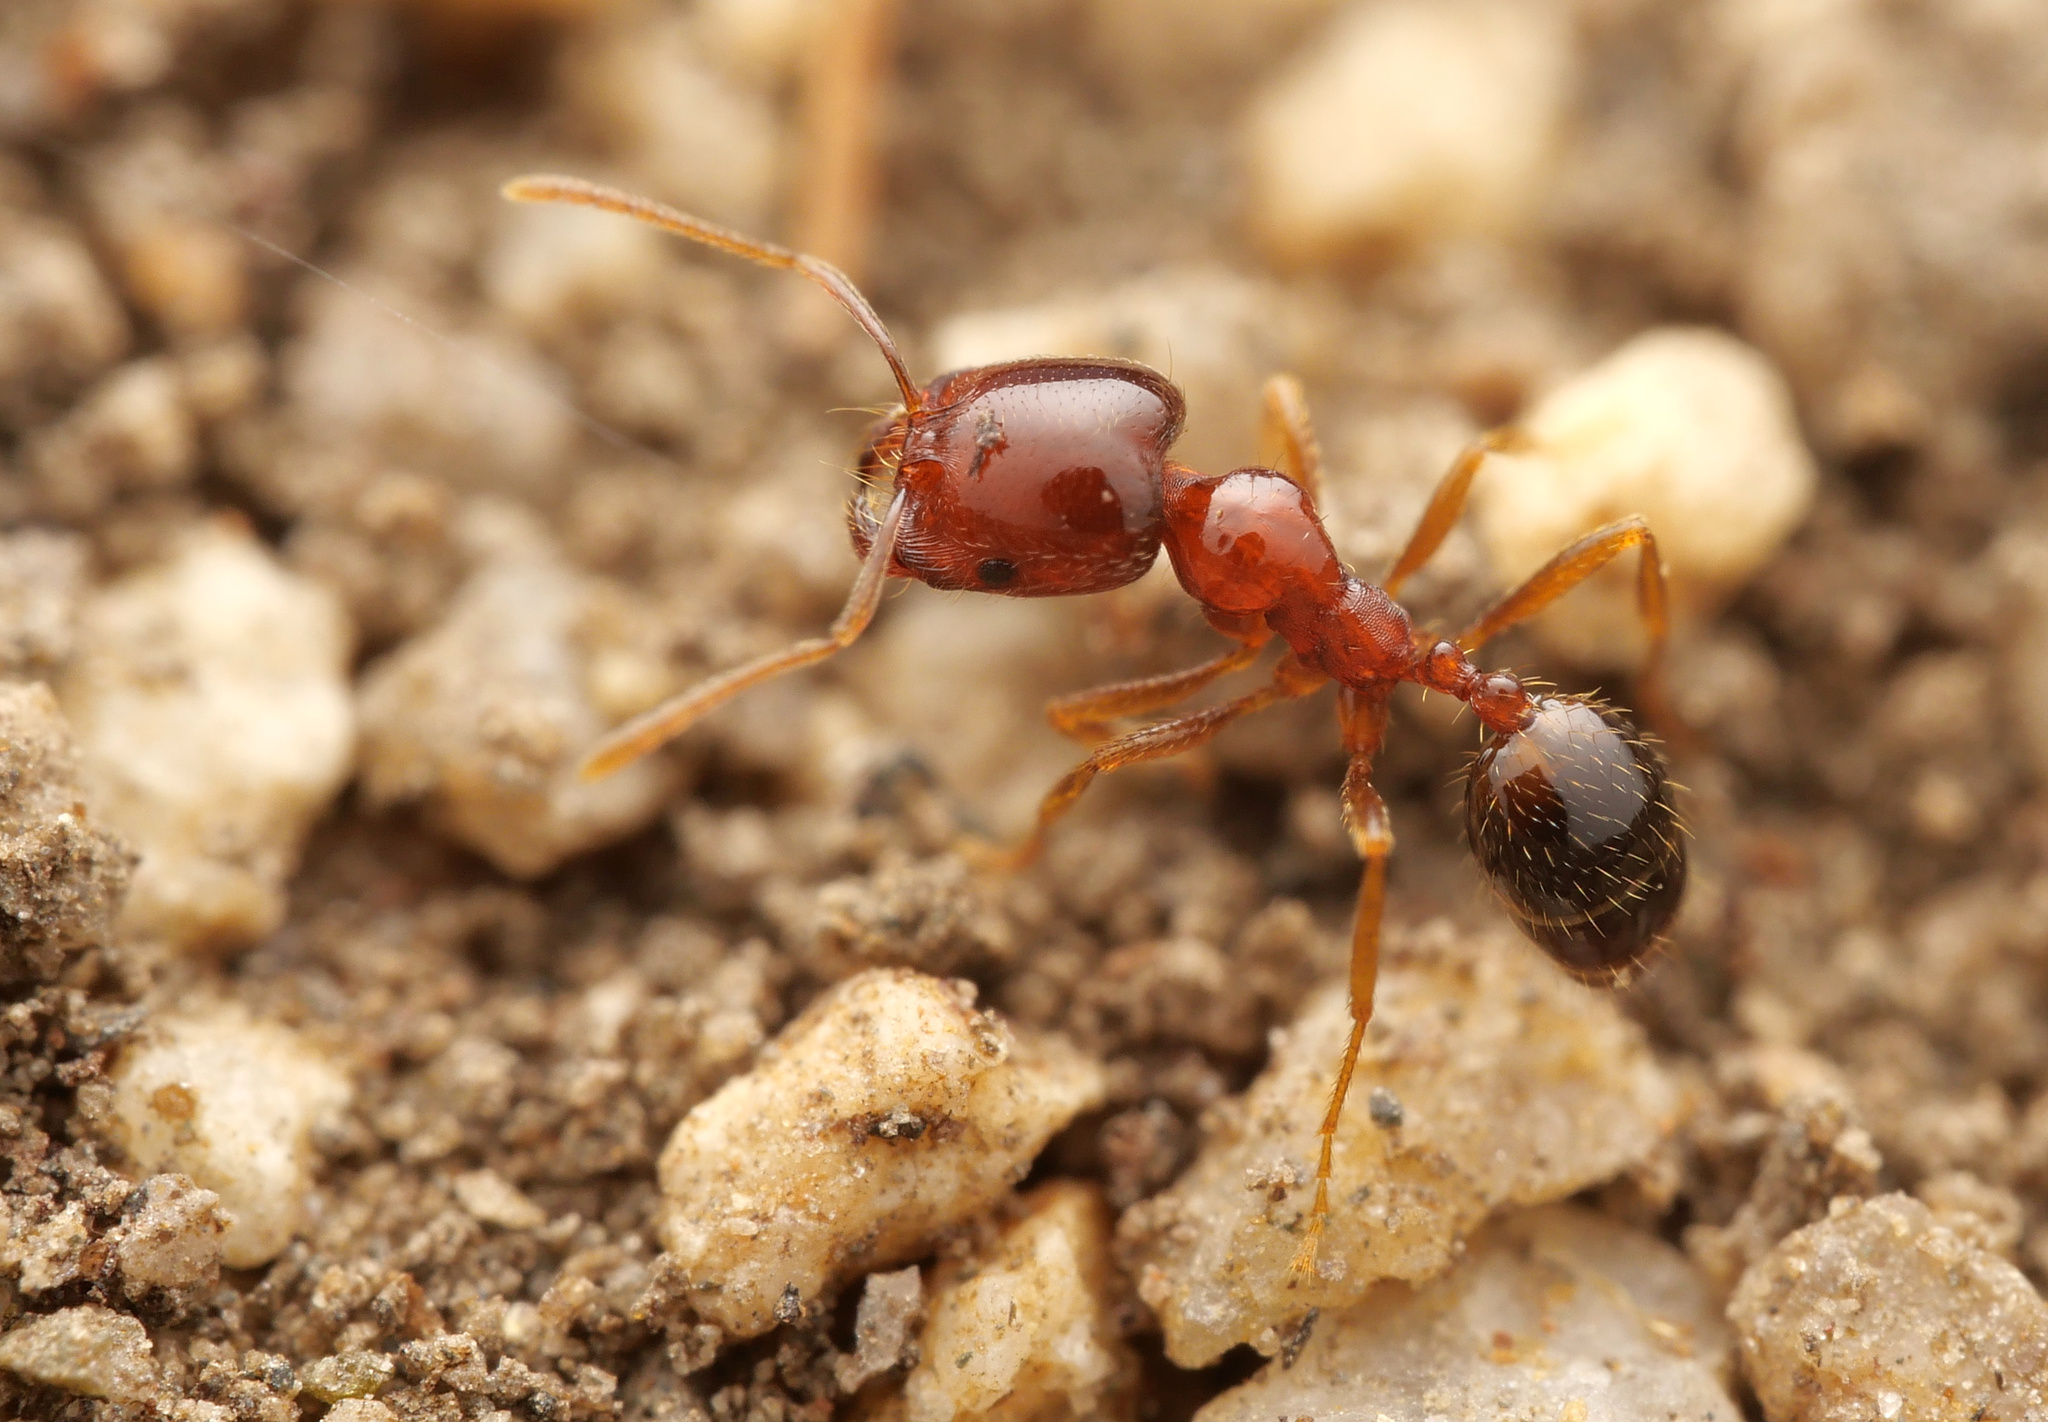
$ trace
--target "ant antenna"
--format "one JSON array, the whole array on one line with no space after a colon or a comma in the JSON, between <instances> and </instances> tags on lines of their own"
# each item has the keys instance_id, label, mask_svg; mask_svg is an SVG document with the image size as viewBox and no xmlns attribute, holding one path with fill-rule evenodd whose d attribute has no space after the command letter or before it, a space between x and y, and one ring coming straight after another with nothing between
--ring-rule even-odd
<instances>
[{"instance_id":1,"label":"ant antenna","mask_svg":"<svg viewBox=\"0 0 2048 1422\"><path fill-rule=\"evenodd\" d=\"M506 199L522 202L575 204L621 214L766 266L798 271L824 289L853 317L876 344L895 376L907 411L914 414L923 408L920 392L912 382L895 343L876 312L846 274L829 262L749 237L679 211L664 204L603 185L563 176L537 175L513 179L500 190Z\"/></svg>"}]
</instances>

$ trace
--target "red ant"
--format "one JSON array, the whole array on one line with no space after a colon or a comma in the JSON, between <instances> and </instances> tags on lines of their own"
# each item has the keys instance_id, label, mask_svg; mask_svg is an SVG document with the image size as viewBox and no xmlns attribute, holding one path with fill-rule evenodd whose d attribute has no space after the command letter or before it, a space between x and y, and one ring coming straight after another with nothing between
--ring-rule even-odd
<instances>
[{"instance_id":1,"label":"red ant","mask_svg":"<svg viewBox=\"0 0 2048 1422\"><path fill-rule=\"evenodd\" d=\"M1654 711L1668 616L1664 574L1653 535L1641 517L1622 518L1575 541L1453 639L1417 634L1395 594L1437 549L1460 515L1473 477L1488 455L1521 445L1511 428L1480 437L1459 456L1437 488L1403 552L1378 586L1346 571L1314 509L1320 461L1297 386L1284 376L1267 385L1267 418L1282 436L1288 473L1253 466L1210 477L1165 457L1185 417L1179 389L1151 368L1117 359L1045 357L959 371L917 388L881 320L848 278L829 263L740 235L644 199L570 178L524 177L503 190L513 200L576 203L626 215L765 265L798 271L828 291L873 339L896 377L903 405L872 431L858 461L864 486L849 504L850 532L863 566L831 631L712 678L605 737L581 766L585 778L601 777L654 750L740 691L843 650L868 627L889 577L915 578L937 588L1045 597L1103 592L1132 583L1164 549L1181 584L1233 647L1197 667L1060 698L1048 710L1055 727L1084 741L1101 741L1113 719L1161 711L1250 662L1277 635L1287 649L1264 685L1248 694L1105 740L1044 797L1032 837L1007 860L1022 864L1098 773L1195 749L1237 719L1336 681L1340 728L1349 763L1341 793L1347 828L1365 865L1354 918L1350 980L1351 1031L1322 1126L1314 1201L1294 1268L1310 1272L1327 1215L1333 1139L1372 1010L1392 827L1370 777L1397 685L1409 681L1467 703L1489 736L1467 775L1467 831L1476 860L1522 929L1576 978L1611 984L1641 960L1670 923L1685 883L1685 854L1660 757L1615 712L1587 700L1535 692L1513 674L1480 670L1468 654L1544 608L1629 548L1639 549L1638 602L1651 644L1641 687Z\"/></svg>"}]
</instances>

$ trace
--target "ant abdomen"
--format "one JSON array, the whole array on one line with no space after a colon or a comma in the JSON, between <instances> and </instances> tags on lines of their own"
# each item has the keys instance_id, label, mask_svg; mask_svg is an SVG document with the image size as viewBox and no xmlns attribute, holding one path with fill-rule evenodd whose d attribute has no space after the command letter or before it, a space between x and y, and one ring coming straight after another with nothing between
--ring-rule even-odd
<instances>
[{"instance_id":1,"label":"ant abdomen","mask_svg":"<svg viewBox=\"0 0 2048 1422\"><path fill-rule=\"evenodd\" d=\"M1597 983L1612 982L1638 963L1668 926L1682 894L1687 870L1682 835L1660 757L1617 714L1583 700L1553 696L1535 701L1529 723L1511 734L1492 736L1470 767L1467 789L1468 835L1473 855L1525 933L1575 977Z\"/></svg>"}]
</instances>

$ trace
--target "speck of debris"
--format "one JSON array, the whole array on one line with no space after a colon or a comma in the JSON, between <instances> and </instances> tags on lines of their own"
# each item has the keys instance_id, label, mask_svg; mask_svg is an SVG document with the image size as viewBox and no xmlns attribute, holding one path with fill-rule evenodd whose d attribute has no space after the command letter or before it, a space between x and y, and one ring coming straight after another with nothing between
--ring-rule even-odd
<instances>
[{"instance_id":1,"label":"speck of debris","mask_svg":"<svg viewBox=\"0 0 2048 1422\"><path fill-rule=\"evenodd\" d=\"M1392 1129L1403 1125L1404 1109L1399 1099L1385 1087L1374 1087L1369 1095L1368 1106L1369 1116L1375 1124L1383 1128Z\"/></svg>"}]
</instances>

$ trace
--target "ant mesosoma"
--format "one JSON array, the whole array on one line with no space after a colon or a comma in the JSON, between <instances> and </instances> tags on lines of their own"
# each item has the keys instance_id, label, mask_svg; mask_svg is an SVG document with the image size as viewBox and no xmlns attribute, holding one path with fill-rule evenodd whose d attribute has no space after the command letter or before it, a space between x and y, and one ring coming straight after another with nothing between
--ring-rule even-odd
<instances>
[{"instance_id":1,"label":"ant mesosoma","mask_svg":"<svg viewBox=\"0 0 2048 1422\"><path fill-rule=\"evenodd\" d=\"M1467 703L1488 735L1467 780L1468 835L1477 862L1522 929L1572 975L1611 984L1641 960L1670 923L1686 880L1684 848L1659 755L1614 712L1589 700L1534 691L1513 674L1479 669L1468 654L1538 612L1630 547L1639 549L1638 602L1650 641L1640 689L1654 711L1668 614L1664 577L1654 538L1641 517L1622 518L1577 540L1453 639L1417 634L1395 595L1436 550L1461 513L1472 479L1487 456L1521 444L1511 428L1475 440L1442 479L1402 554L1377 586L1345 570L1315 510L1320 460L1297 385L1280 376L1265 391L1268 423L1280 435L1287 472L1253 466L1210 477L1165 457L1183 425L1184 400L1172 382L1141 364L1105 358L1044 357L958 371L917 388L878 315L837 267L611 189L564 177L523 177L503 190L513 200L580 204L629 216L764 265L799 271L831 294L873 339L896 378L903 404L872 431L861 453L848 523L862 569L831 631L712 678L620 728L589 753L581 773L597 778L649 753L743 690L843 650L868 627L889 577L914 578L937 588L1029 597L1099 593L1132 583L1164 549L1179 581L1232 648L1197 667L1059 698L1048 710L1055 727L1096 747L1045 796L1031 838L1006 860L1021 865L1097 774L1199 747L1235 720L1335 681L1347 769L1341 795L1347 827L1364 867L1354 918L1350 978L1351 1030L1321 1129L1315 1195L1295 1269L1312 1271L1326 1217L1334 1135L1372 1012L1392 825L1370 777L1396 687L1408 681ZM1244 695L1105 740L1113 720L1164 710L1252 660L1276 636L1287 648L1264 685Z\"/></svg>"}]
</instances>

